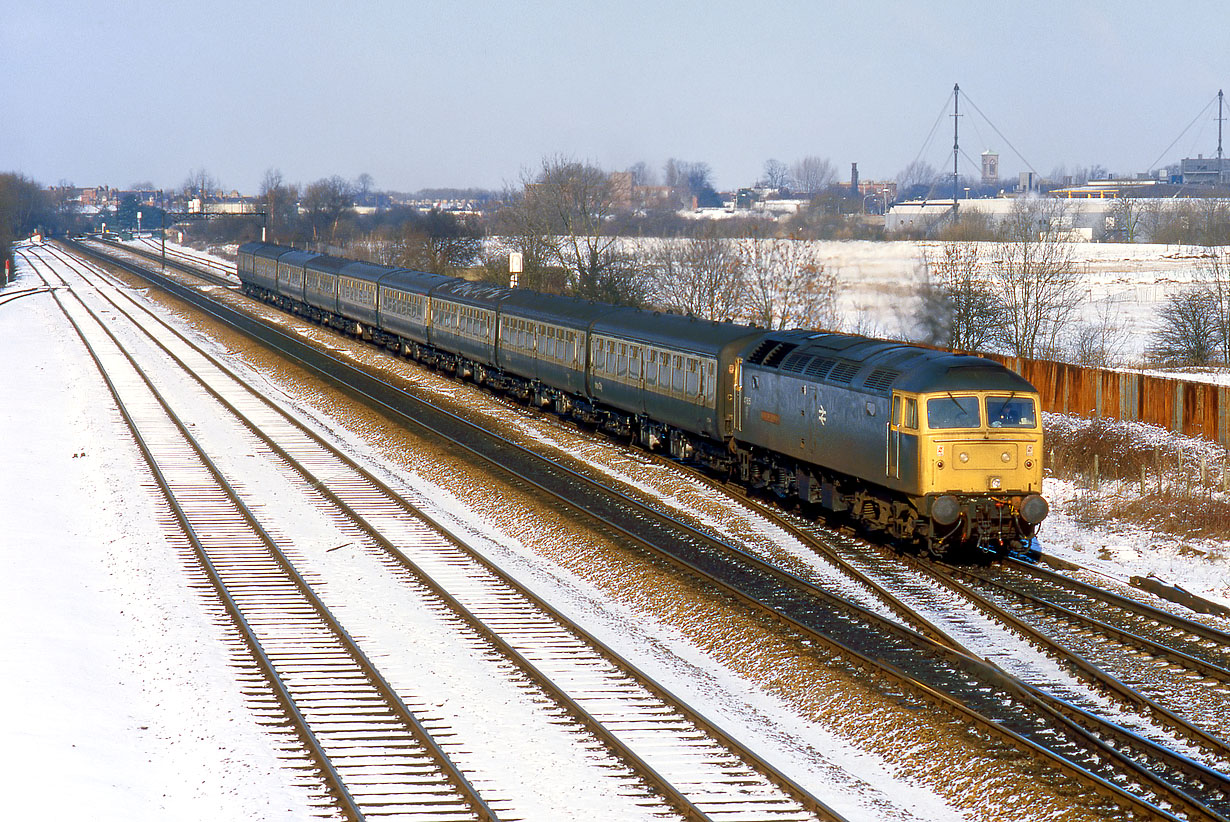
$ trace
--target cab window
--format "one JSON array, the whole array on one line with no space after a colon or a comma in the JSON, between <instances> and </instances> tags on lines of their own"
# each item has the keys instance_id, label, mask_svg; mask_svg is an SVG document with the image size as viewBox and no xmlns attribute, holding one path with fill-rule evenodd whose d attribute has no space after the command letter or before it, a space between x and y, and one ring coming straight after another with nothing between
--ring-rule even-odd
<instances>
[{"instance_id":1,"label":"cab window","mask_svg":"<svg viewBox=\"0 0 1230 822\"><path fill-rule=\"evenodd\" d=\"M929 428L934 429L980 428L979 402L977 397L969 396L947 396L931 398L927 402L927 417Z\"/></svg>"},{"instance_id":2,"label":"cab window","mask_svg":"<svg viewBox=\"0 0 1230 822\"><path fill-rule=\"evenodd\" d=\"M918 412L917 399L910 398L905 400L905 409L903 423L904 428L918 429Z\"/></svg>"},{"instance_id":3,"label":"cab window","mask_svg":"<svg viewBox=\"0 0 1230 822\"><path fill-rule=\"evenodd\" d=\"M1002 396L992 396L987 397L985 401L987 424L993 428L1036 428L1037 418L1035 412L1035 405L1033 399L1024 397Z\"/></svg>"}]
</instances>

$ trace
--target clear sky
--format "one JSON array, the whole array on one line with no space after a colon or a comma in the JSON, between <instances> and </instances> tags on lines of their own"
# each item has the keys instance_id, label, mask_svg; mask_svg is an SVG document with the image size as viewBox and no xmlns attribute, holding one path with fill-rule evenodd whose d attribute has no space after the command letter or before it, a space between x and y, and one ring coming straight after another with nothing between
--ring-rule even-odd
<instances>
[{"instance_id":1,"label":"clear sky","mask_svg":"<svg viewBox=\"0 0 1230 822\"><path fill-rule=\"evenodd\" d=\"M962 149L973 159L987 147L999 151L1005 178L1025 167L1008 142L1039 172L1098 163L1120 172L1144 171L1195 118L1197 122L1162 160L1216 151L1216 106L1196 117L1230 76L1224 7L1217 3L1107 2L728 2L576 2L225 0L138 2L131 0L0 0L0 170L18 170L43 183L180 186L192 169L205 169L227 187L253 193L267 169L279 168L288 182L370 173L379 189L409 190L438 186L502 188L549 155L562 154L616 171L643 160L657 171L668 157L710 163L719 189L750 184L770 157L789 163L808 154L831 159L843 180L857 161L862 179L891 178L917 157L951 169L952 120L944 117L930 143L926 141L956 82L1004 137L975 114L962 118Z\"/></svg>"}]
</instances>

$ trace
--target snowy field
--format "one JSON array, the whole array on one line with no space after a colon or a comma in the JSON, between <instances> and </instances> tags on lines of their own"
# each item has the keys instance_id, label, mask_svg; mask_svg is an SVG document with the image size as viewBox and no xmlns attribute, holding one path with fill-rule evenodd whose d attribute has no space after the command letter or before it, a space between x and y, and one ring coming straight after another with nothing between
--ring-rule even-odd
<instances>
[{"instance_id":1,"label":"snowy field","mask_svg":"<svg viewBox=\"0 0 1230 822\"><path fill-rule=\"evenodd\" d=\"M138 456L91 365L48 293L39 293L0 304L0 347L4 352L4 400L0 406L0 504L6 510L0 536L0 597L7 675L0 679L0 700L13 707L0 733L11 817L15 818L128 820L298 820L311 815L302 795L288 788L275 748L234 688L234 676L213 623L202 609L158 523L152 496L141 484ZM1093 530L1078 526L1063 506L1081 490L1048 480L1045 492L1055 505L1042 537L1046 551L1091 566L1115 579L1152 574L1230 605L1229 542L1192 544L1148 534ZM840 263L867 296L893 291L872 284L901 282L912 244L846 244ZM876 780L919 819L948 819L962 816L931 793L896 780L873 758L847 750L835 762ZM1152 258L1142 252L1141 271L1170 259L1158 251ZM33 284L27 276L0 294L12 294ZM782 725L796 725L798 718L781 716ZM1127 265L1121 257L1107 267Z\"/></svg>"},{"instance_id":2,"label":"snowy field","mask_svg":"<svg viewBox=\"0 0 1230 822\"><path fill-rule=\"evenodd\" d=\"M1099 324L1105 316L1118 329L1119 353L1125 364L1138 365L1156 323L1156 308L1168 298L1198 281L1199 251L1188 247L1144 244L1079 243L1072 246L1085 293L1081 309L1081 323ZM841 291L839 302L844 330L910 340L917 338L918 287L924 280L927 259L940 256L940 243L908 241L880 242L816 242L821 260L839 279ZM1230 376L1221 376L1230 385Z\"/></svg>"}]
</instances>

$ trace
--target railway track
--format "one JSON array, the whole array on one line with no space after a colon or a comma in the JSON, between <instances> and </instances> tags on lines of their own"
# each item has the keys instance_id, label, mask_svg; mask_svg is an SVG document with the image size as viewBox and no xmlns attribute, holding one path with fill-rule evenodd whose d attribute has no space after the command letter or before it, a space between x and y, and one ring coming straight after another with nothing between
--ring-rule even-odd
<instances>
[{"instance_id":1,"label":"railway track","mask_svg":"<svg viewBox=\"0 0 1230 822\"><path fill-rule=\"evenodd\" d=\"M1184 731L1191 739L1202 733L1201 745L1230 761L1230 702L1225 696L1230 688L1230 635L1197 621L1187 619L1045 569L1010 560L1001 564L993 574L984 570L944 567L943 572L961 581L995 607L1004 609L1031 629L1051 637L1123 683L1128 683L1149 711L1177 727L1179 722L1200 730L1195 734Z\"/></svg>"},{"instance_id":2,"label":"railway track","mask_svg":"<svg viewBox=\"0 0 1230 822\"><path fill-rule=\"evenodd\" d=\"M1170 810L1187 819L1225 819L1217 807L1224 794L1221 775L1185 761L1183 757L1067 706L1057 706L1040 693L978 659L915 632L794 579L680 523L666 523L658 513L620 495L616 508L638 507L637 522L586 506L608 526L641 543L647 551L688 569L748 605L767 612L860 669L868 669L912 690L918 700L940 706L960 719L978 725L999 740L1041 758L1144 818L1171 818ZM538 455L521 454L518 458L535 464L533 471L519 471L520 481L531 482L540 489L575 501L575 491L550 486L589 481L556 465L545 465ZM414 417L445 419L432 429L460 443L482 434L436 409L418 409ZM345 367L347 385L362 387L376 403L388 406L386 386ZM510 455L517 450L502 442L483 456L509 471ZM638 533L649 520L657 523L657 535ZM1070 719L1074 713L1082 716L1082 724Z\"/></svg>"},{"instance_id":3,"label":"railway track","mask_svg":"<svg viewBox=\"0 0 1230 822\"><path fill-rule=\"evenodd\" d=\"M164 398L130 352L83 299L56 296L56 300L91 355L141 451L175 521L191 549L201 575L207 579L278 706L280 719L290 726L314 766L323 791L347 818L362 819L370 805L410 801L411 785L402 796L386 787L414 773L439 812L468 806L473 819L495 818L435 741L387 682L374 673L371 663L320 600Z\"/></svg>"},{"instance_id":4,"label":"railway track","mask_svg":"<svg viewBox=\"0 0 1230 822\"><path fill-rule=\"evenodd\" d=\"M213 284L233 289L239 285L233 267L205 257L189 254L173 248L166 248L165 253L165 261L168 266L203 279ZM164 260L162 249L148 245L137 245L99 238L93 241L114 252L127 253L145 260L161 264Z\"/></svg>"},{"instance_id":5,"label":"railway track","mask_svg":"<svg viewBox=\"0 0 1230 822\"><path fill-rule=\"evenodd\" d=\"M425 588L474 634L460 641L479 641L493 648L527 680L554 700L558 708L615 756L597 766L608 770L622 765L651 787L643 801L652 804L654 791L687 818L796 819L842 819L838 815L559 614L513 582L418 510L427 500L406 499L406 491L395 491L246 386L224 367L152 317L135 318L167 354L186 367L189 359L199 382L299 479L301 494L316 493L325 508L346 527L362 533L384 560ZM116 295L110 305L131 316L137 306L121 306Z\"/></svg>"}]
</instances>

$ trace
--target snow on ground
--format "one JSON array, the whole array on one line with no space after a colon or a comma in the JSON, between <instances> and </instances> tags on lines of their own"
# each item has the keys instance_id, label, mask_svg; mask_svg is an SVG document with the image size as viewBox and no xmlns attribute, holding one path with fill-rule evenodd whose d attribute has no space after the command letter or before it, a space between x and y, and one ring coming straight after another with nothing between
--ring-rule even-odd
<instances>
[{"instance_id":1,"label":"snow on ground","mask_svg":"<svg viewBox=\"0 0 1230 822\"><path fill-rule=\"evenodd\" d=\"M8 707L0 732L0 784L5 785L5 818L142 822L156 819L303 820L312 813L302 794L292 791L269 735L241 699L216 628L188 583L180 557L163 535L139 470L139 456L101 383L47 292L0 305L3 397L0 406L0 621L4 663L0 703Z\"/></svg>"},{"instance_id":2,"label":"snow on ground","mask_svg":"<svg viewBox=\"0 0 1230 822\"><path fill-rule=\"evenodd\" d=\"M1182 246L1148 244L1077 243L1072 248L1085 292L1080 312L1080 322L1098 325L1106 315L1112 325L1119 328L1120 356L1127 362L1139 362L1155 327L1156 310L1167 299L1199 281L1200 251ZM837 275L843 289L838 302L844 329L907 339L916 339L917 289L924 279L925 261L941 254L941 243L928 241L854 242L816 242L822 263Z\"/></svg>"},{"instance_id":3,"label":"snow on ground","mask_svg":"<svg viewBox=\"0 0 1230 822\"><path fill-rule=\"evenodd\" d=\"M243 703L216 627L189 586L180 556L157 525L158 514L137 454L90 362L49 293L41 292L0 305L0 350L4 350L6 398L0 409L0 497L7 512L0 536L0 633L5 648L6 676L0 679L0 700L23 709L0 729L9 806L21 818L124 820L134 822L159 819L282 820L309 818L310 808L277 758L274 742ZM630 657L636 657L673 690L699 693L697 708L738 729L791 773L856 819L954 820L962 815L928 789L898 778L881 759L797 716L791 708L713 660L665 626L657 625L588 586L544 568L505 535L492 531L486 540L534 589L599 622L598 633ZM445 489L430 488L431 497L466 531L491 529ZM517 750L515 745L504 750L511 763L543 762L541 750ZM329 590L341 599L361 599L367 588L336 581ZM558 781L549 767L527 779L527 786ZM33 284L28 277L6 290L19 291ZM348 434L353 450L362 451L363 442ZM502 706L494 701L486 710L498 716Z\"/></svg>"},{"instance_id":4,"label":"snow on ground","mask_svg":"<svg viewBox=\"0 0 1230 822\"><path fill-rule=\"evenodd\" d=\"M1040 540L1045 552L1124 581L1133 576L1152 576L1210 600L1230 606L1230 533L1220 538L1183 537L1146 530L1130 524L1111 521L1097 527L1078 521L1072 509L1092 496L1112 509L1117 502L1131 500L1139 491L1138 482L1102 481L1095 492L1088 481L1044 479L1044 495L1052 506L1051 514L1041 527ZM1207 466L1211 498L1225 502L1228 496L1215 488L1228 462L1226 450L1215 442L1175 433L1146 423L1106 421L1124 434L1135 450L1160 452L1165 462L1182 454L1186 474L1194 483L1201 462ZM1053 414L1045 414L1045 428L1050 432L1072 430L1088 425L1090 421ZM1184 480L1173 473L1159 480L1151 470L1147 481L1184 484Z\"/></svg>"},{"instance_id":5,"label":"snow on ground","mask_svg":"<svg viewBox=\"0 0 1230 822\"><path fill-rule=\"evenodd\" d=\"M186 584L179 556L158 527L151 497L142 487L136 454L79 344L69 334L49 293L0 304L0 350L4 351L0 426L0 506L4 512L0 541L0 631L5 647L6 676L0 679L0 701L19 706L0 728L0 754L11 815L34 818L266 820L301 819L310 815L303 796L289 788L271 741L239 697L217 631ZM1076 489L1047 479L1046 491L1056 505L1042 535L1047 552L1091 565L1119 579L1153 573L1207 596L1230 603L1230 576L1224 543L1195 551L1184 540L1080 527L1063 508ZM715 680L709 711L760 725L760 732L797 740L816 733L745 683L723 673L679 644L653 671L678 684L697 675ZM903 251L888 256L879 244L852 244L843 262L868 282L900 269ZM831 769L872 774L891 783L879 763L826 738ZM901 804L933 818L952 813L924 790ZM606 630L615 636L636 618L613 609ZM742 691L755 709L750 716L726 702ZM1127 261L1149 266L1167 258L1143 254ZM653 644L638 632L625 638L628 644ZM897 783L894 796L904 797L910 787ZM9 292L33 284L19 280Z\"/></svg>"}]
</instances>

